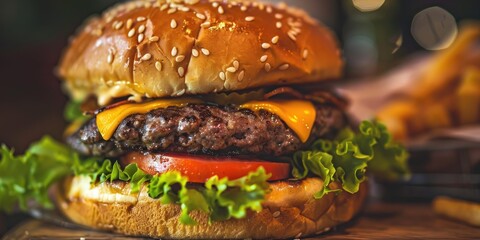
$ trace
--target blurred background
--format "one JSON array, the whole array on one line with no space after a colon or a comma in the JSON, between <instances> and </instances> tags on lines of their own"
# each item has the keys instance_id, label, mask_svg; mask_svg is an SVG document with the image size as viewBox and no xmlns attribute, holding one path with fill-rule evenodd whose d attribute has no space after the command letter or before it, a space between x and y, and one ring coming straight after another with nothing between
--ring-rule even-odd
<instances>
[{"instance_id":1,"label":"blurred background","mask_svg":"<svg viewBox=\"0 0 480 240\"><path fill-rule=\"evenodd\" d=\"M110 0L0 0L0 7L0 99L0 142L15 148L18 153L24 151L31 143L47 133L60 140L66 124L63 118L63 109L67 99L62 90L60 81L55 75L55 67L69 38L87 17L101 12L118 1ZM321 20L333 30L340 40L346 61L345 82L353 84L368 81L376 82L385 78L390 81L396 81L399 66L409 69L425 64L425 60L417 60L427 58L451 46L461 31L459 26L466 20L480 20L480 1L472 0L458 0L454 1L436 0L290 0L286 3L306 9L315 17ZM480 162L478 155L461 156L468 162L460 166L457 173L468 172L467 180L477 191L471 198L478 197ZM442 152L432 157L432 149L444 148L446 145L430 145L427 151L425 145L417 146L411 156L426 159L446 157ZM358 96L360 86L344 89L354 99L365 100L365 94L369 95L381 94L384 89L368 87L363 89L364 95ZM461 153L478 150L478 142L470 142L466 148L460 148ZM2 223L0 215L0 234L16 221L11 219ZM432 165L429 161L413 166L414 170L425 171L425 165ZM468 63L479 66L480 58L474 56ZM451 78L460 79L464 71L459 69L457 74ZM477 92L469 93L471 97L480 96L480 83ZM411 133L400 134L400 139L408 139ZM471 74L473 79L478 83L478 71ZM445 115L433 115L435 123ZM389 96L396 93L389 81L390 91ZM365 112L361 110L360 117L372 117ZM457 160L457 148L450 157ZM478 53L478 36L475 34L476 47ZM392 120L392 126L396 127L396 120ZM439 127L450 127L456 124L444 125ZM434 169L435 174L444 170ZM480 109L479 105L471 105L475 108ZM427 128L421 128L424 133ZM448 169L449 163L445 163Z\"/></svg>"}]
</instances>

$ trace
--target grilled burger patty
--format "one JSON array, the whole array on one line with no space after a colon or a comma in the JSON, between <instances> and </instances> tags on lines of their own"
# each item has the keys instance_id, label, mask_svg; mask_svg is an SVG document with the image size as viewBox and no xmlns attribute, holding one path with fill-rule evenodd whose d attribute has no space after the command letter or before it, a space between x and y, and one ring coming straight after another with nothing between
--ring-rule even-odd
<instances>
[{"instance_id":1,"label":"grilled burger patty","mask_svg":"<svg viewBox=\"0 0 480 240\"><path fill-rule=\"evenodd\" d=\"M200 153L204 154L253 155L280 156L290 154L300 149L313 139L321 137L332 137L348 123L341 109L328 105L316 106L316 119L309 141L303 144L296 134L276 115L263 110L256 112L245 109L239 109L233 106L222 106L199 104L192 104L182 107L172 107L154 110L148 113L132 115L123 120L109 140L104 140L100 134L94 117L86 123L76 132L66 139L70 146L84 155L114 157L133 151Z\"/></svg>"}]
</instances>

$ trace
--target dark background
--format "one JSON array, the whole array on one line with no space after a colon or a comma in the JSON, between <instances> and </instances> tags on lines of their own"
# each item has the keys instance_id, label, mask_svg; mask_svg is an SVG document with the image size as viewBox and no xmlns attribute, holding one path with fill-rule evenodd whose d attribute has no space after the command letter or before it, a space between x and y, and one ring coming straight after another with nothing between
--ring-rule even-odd
<instances>
[{"instance_id":1,"label":"dark background","mask_svg":"<svg viewBox=\"0 0 480 240\"><path fill-rule=\"evenodd\" d=\"M13 147L20 153L32 142L47 134L61 140L65 123L63 119L63 108L67 98L62 91L60 81L55 75L55 67L68 39L87 17L100 12L117 1L111 0L0 0L0 133L0 142ZM421 51L426 51L419 46L410 34L411 22L416 13L428 7L439 6L451 13L458 23L465 19L480 19L480 1L470 0L387 0L381 8L372 12L361 12L354 8L349 0L298 0L294 4L301 5L311 1L321 2L321 9L310 9L314 15L320 18L335 31L342 45L349 40L352 31L361 30L368 25L368 35L371 39L376 53L375 62L370 68L357 69L354 65L355 59L347 59L346 78L366 77L382 73L400 63L406 56ZM0 215L0 234L15 222L12 217L5 221ZM395 42L402 35L403 43L395 54L391 52L396 48Z\"/></svg>"}]
</instances>

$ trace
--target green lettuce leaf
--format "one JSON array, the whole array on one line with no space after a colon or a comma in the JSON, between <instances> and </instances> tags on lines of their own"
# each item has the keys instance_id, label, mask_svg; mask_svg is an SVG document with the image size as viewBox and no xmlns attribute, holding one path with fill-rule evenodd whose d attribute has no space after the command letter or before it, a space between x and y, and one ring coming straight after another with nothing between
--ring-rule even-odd
<instances>
[{"instance_id":1,"label":"green lettuce leaf","mask_svg":"<svg viewBox=\"0 0 480 240\"><path fill-rule=\"evenodd\" d=\"M262 168L236 180L220 179L213 177L204 185L188 185L188 178L177 172L169 172L159 175L153 176L144 172L135 164L130 164L123 168L117 161L103 160L99 158L82 158L73 150L47 136L31 146L24 155L15 156L13 151L4 146L0 147L0 210L11 211L18 203L22 209L26 209L28 201L32 200L47 208L54 207L47 195L49 187L63 178L70 175L84 175L90 177L93 184L97 183L119 181L129 182L133 192L138 192L145 183L148 188L148 193L150 197L157 199L165 204L179 204L182 210L180 218L181 222L187 224L192 224L196 222L188 215L193 211L198 210L209 214L211 220L219 220L244 217L248 209L256 211L261 211L261 203L268 189L267 181L269 177Z\"/></svg>"},{"instance_id":2,"label":"green lettuce leaf","mask_svg":"<svg viewBox=\"0 0 480 240\"><path fill-rule=\"evenodd\" d=\"M185 224L195 224L195 222L189 215L190 211L199 210L209 213L209 208L203 195L198 191L194 189L188 189L187 186L188 178L183 176L177 172L169 172L155 176L152 178L148 187L148 193L150 197L158 199L164 204L171 204L173 203L180 204L182 212L180 218L181 222Z\"/></svg>"},{"instance_id":3,"label":"green lettuce leaf","mask_svg":"<svg viewBox=\"0 0 480 240\"><path fill-rule=\"evenodd\" d=\"M83 121L89 118L88 116L84 115L81 109L82 102L76 101L68 101L66 105L64 111L64 118L69 122L79 121Z\"/></svg>"},{"instance_id":4,"label":"green lettuce leaf","mask_svg":"<svg viewBox=\"0 0 480 240\"><path fill-rule=\"evenodd\" d=\"M53 206L48 197L48 189L51 185L67 175L71 174L71 160L79 157L74 154L66 147L59 144L49 137L44 137L39 142L32 145L23 156L14 156L13 150L9 150L4 144L0 149L0 210L9 211L18 203L23 210L27 207L27 201L32 199L46 208L50 208Z\"/></svg>"},{"instance_id":5,"label":"green lettuce leaf","mask_svg":"<svg viewBox=\"0 0 480 240\"><path fill-rule=\"evenodd\" d=\"M292 174L296 179L302 179L310 175L317 176L321 178L324 182L324 188L319 192L315 194L315 198L320 198L325 194L332 191L339 191L329 189L329 184L333 181L339 181L342 185L342 189L350 193L358 192L360 183L364 181L367 168L371 172L378 177L392 180L407 176L409 175L407 164L408 154L404 148L398 144L393 142L385 126L375 121L363 121L359 127L359 132L354 132L351 128L346 128L340 132L336 139L332 140L320 139L313 143L310 150L295 152L292 162L293 167Z\"/></svg>"},{"instance_id":6,"label":"green lettuce leaf","mask_svg":"<svg viewBox=\"0 0 480 240\"><path fill-rule=\"evenodd\" d=\"M328 187L330 183L335 180L334 176L336 171L332 161L332 155L325 152L319 151L299 151L294 154L292 164L293 165L292 172L293 177L298 179L302 179L306 177L310 174L312 175L319 176L324 182L324 186L321 191L315 193L314 197L317 199L322 198L326 194L330 192L339 191L339 189L332 190Z\"/></svg>"},{"instance_id":7,"label":"green lettuce leaf","mask_svg":"<svg viewBox=\"0 0 480 240\"><path fill-rule=\"evenodd\" d=\"M212 177L205 183L205 188L204 192L209 204L214 211L212 211L211 220L215 221L228 219L232 217L239 219L245 217L248 209L253 210L258 212L262 210L261 204L269 188L267 180L271 175L266 173L264 169L261 167L255 172L250 172L247 176L234 180L228 180L228 178L219 179L217 175Z\"/></svg>"},{"instance_id":8,"label":"green lettuce leaf","mask_svg":"<svg viewBox=\"0 0 480 240\"><path fill-rule=\"evenodd\" d=\"M158 199L165 204L173 203L180 204L182 211L180 218L181 222L185 224L195 224L195 221L188 215L195 210L202 211L208 214L211 221L215 221L226 220L232 218L242 218L246 216L247 210L260 211L262 208L261 203L264 199L269 188L267 180L270 177L261 166L257 171L249 173L247 176L233 180L226 178L218 179L218 177L214 176L207 180L204 186L197 186L194 188L187 188L188 178L182 176L177 172L169 172L159 175L153 177L148 186L148 192L150 197Z\"/></svg>"}]
</instances>

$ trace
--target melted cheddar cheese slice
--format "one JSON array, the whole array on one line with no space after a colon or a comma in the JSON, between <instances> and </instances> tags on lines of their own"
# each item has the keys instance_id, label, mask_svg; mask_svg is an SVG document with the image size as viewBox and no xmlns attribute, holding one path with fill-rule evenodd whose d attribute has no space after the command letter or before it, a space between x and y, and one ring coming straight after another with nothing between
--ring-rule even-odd
<instances>
[{"instance_id":1,"label":"melted cheddar cheese slice","mask_svg":"<svg viewBox=\"0 0 480 240\"><path fill-rule=\"evenodd\" d=\"M309 101L297 100L267 100L263 101L253 101L240 105L240 108L247 109L254 111L264 110L275 114L281 118L298 136L302 142L306 142L310 135L316 116L316 111L313 104ZM134 103L121 105L104 111L96 115L96 123L100 133L104 140L110 139L121 122L127 117L134 114L140 114L147 113L155 109L173 106L183 106L189 103L202 103L202 101L194 98L182 98L178 99L164 99L143 103Z\"/></svg>"},{"instance_id":2,"label":"melted cheddar cheese slice","mask_svg":"<svg viewBox=\"0 0 480 240\"><path fill-rule=\"evenodd\" d=\"M106 140L110 139L114 133L120 123L127 117L134 114L142 114L147 113L155 109L162 108L166 108L172 106L183 106L189 103L200 103L204 102L198 99L190 98L181 98L177 99L166 99L156 100L148 102L142 103L133 103L125 104L100 112L96 117L96 123L100 133L103 139Z\"/></svg>"},{"instance_id":3,"label":"melted cheddar cheese slice","mask_svg":"<svg viewBox=\"0 0 480 240\"><path fill-rule=\"evenodd\" d=\"M311 102L307 101L299 100L270 100L266 101L252 101L241 105L240 108L244 108L249 109L253 111L264 110L275 114L281 118L298 136L302 142L306 142L310 135L316 116L316 111L314 106Z\"/></svg>"}]
</instances>

